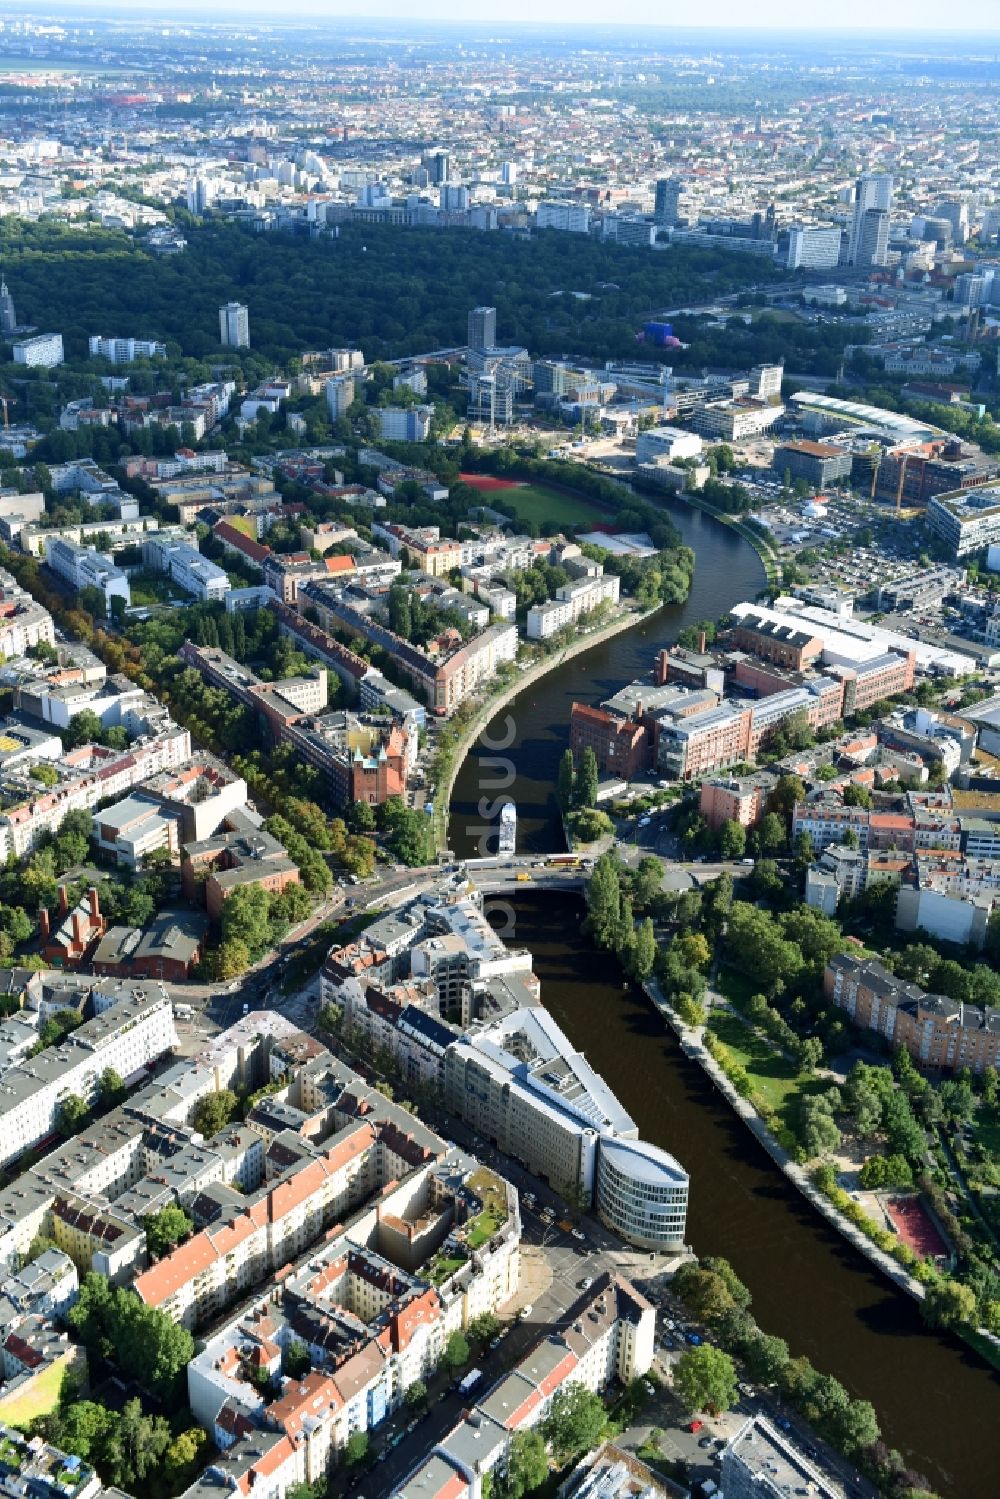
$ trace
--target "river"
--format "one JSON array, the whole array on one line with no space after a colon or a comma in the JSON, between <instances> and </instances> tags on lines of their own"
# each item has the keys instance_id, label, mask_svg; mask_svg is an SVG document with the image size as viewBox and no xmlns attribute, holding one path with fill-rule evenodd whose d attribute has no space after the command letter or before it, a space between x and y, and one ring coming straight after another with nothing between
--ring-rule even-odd
<instances>
[{"instance_id":1,"label":"river","mask_svg":"<svg viewBox=\"0 0 1000 1499\"><path fill-rule=\"evenodd\" d=\"M649 677L656 650L673 641L684 624L717 618L741 599L753 599L766 582L763 566L752 547L735 532L704 513L680 504L670 507L670 517L698 558L692 589L685 604L664 608L640 626L616 636L554 669L499 713L489 736L494 743L510 739L502 727L510 714L516 734L508 753L516 765L517 843L519 851L551 851L564 848L554 793L559 759L568 742L568 726L573 700L598 703L632 680ZM450 847L463 857L482 851L466 830L470 822L478 825L477 805L483 794L489 803L495 796L496 770L480 771L480 757L496 753L476 745L459 772L451 802Z\"/></svg>"},{"instance_id":2,"label":"river","mask_svg":"<svg viewBox=\"0 0 1000 1499\"><path fill-rule=\"evenodd\" d=\"M750 1289L760 1324L876 1406L885 1440L930 1480L942 1499L1000 1494L1000 1379L961 1343L928 1332L914 1303L870 1266L791 1187L695 1064L687 1059L641 992L623 988L616 960L593 950L579 935L581 902L551 893L516 899L516 942L532 950L544 1001L579 1049L586 1051L635 1118L643 1136L674 1152L692 1174L688 1237L699 1253L725 1254ZM635 631L620 635L559 668L504 709L490 729L494 743L507 739L506 715L513 719L519 850L550 851L562 846L553 790L559 758L567 743L570 706L574 699L596 703L649 670L654 652L686 623L720 614L740 598L752 598L763 582L762 566L748 543L707 516L679 507L674 519L699 558L691 594L685 605L663 611ZM467 826L478 821L476 803L497 773L479 766L478 747L459 773L452 805L451 845L460 855L477 852Z\"/></svg>"}]
</instances>

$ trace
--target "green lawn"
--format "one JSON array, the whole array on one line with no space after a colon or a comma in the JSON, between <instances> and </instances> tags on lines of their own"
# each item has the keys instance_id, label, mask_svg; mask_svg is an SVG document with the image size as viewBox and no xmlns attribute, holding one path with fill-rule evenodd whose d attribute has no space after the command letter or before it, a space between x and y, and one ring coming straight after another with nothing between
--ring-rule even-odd
<instances>
[{"instance_id":1,"label":"green lawn","mask_svg":"<svg viewBox=\"0 0 1000 1499\"><path fill-rule=\"evenodd\" d=\"M1000 1109L983 1107L978 1112L973 1127L974 1135L977 1140L994 1159L1000 1160Z\"/></svg>"},{"instance_id":2,"label":"green lawn","mask_svg":"<svg viewBox=\"0 0 1000 1499\"><path fill-rule=\"evenodd\" d=\"M561 493L546 486L526 485L482 494L484 503L489 505L493 501L502 501L514 508L519 519L536 521L543 525L547 522L559 528L580 524L590 526L608 519L608 513L595 503L582 496Z\"/></svg>"},{"instance_id":3,"label":"green lawn","mask_svg":"<svg viewBox=\"0 0 1000 1499\"><path fill-rule=\"evenodd\" d=\"M489 1241L505 1221L503 1216L491 1211L484 1211L471 1221L466 1239L469 1248L474 1251Z\"/></svg>"},{"instance_id":4,"label":"green lawn","mask_svg":"<svg viewBox=\"0 0 1000 1499\"><path fill-rule=\"evenodd\" d=\"M791 1129L795 1109L800 1098L806 1094L821 1091L826 1085L822 1079L800 1076L793 1064L775 1054L767 1042L755 1035L737 1016L716 1011L711 1016L711 1030L749 1074L755 1087L769 1106L779 1113L784 1124Z\"/></svg>"},{"instance_id":5,"label":"green lawn","mask_svg":"<svg viewBox=\"0 0 1000 1499\"><path fill-rule=\"evenodd\" d=\"M0 1420L11 1426L25 1427L37 1418L53 1411L58 1403L66 1367L60 1359L51 1365L29 1383L28 1388L15 1394L8 1400L0 1402Z\"/></svg>"},{"instance_id":6,"label":"green lawn","mask_svg":"<svg viewBox=\"0 0 1000 1499\"><path fill-rule=\"evenodd\" d=\"M446 1280L466 1263L465 1258L439 1255L432 1261L428 1277L433 1285L438 1286L444 1284Z\"/></svg>"},{"instance_id":7,"label":"green lawn","mask_svg":"<svg viewBox=\"0 0 1000 1499\"><path fill-rule=\"evenodd\" d=\"M159 604L180 601L190 602L189 596L171 579L164 574L143 571L132 575L130 582L132 606L137 607L151 607Z\"/></svg>"}]
</instances>

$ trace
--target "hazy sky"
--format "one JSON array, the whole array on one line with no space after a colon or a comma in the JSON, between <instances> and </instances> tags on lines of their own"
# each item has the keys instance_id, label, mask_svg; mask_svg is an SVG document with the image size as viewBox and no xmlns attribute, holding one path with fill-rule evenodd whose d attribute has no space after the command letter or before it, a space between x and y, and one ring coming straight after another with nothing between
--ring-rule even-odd
<instances>
[{"instance_id":1,"label":"hazy sky","mask_svg":"<svg viewBox=\"0 0 1000 1499\"><path fill-rule=\"evenodd\" d=\"M574 0L438 0L423 0L415 9L410 0L291 0L276 9L272 0L215 0L207 9L203 0L130 0L130 8L120 3L82 0L59 0L51 7L29 2L26 11L99 12L131 8L145 13L154 8L164 19L197 11L204 20L225 19L240 15L267 16L274 20L299 16L342 18L399 17L405 20L443 20L480 26L516 22L633 25L728 30L775 28L799 31L873 31L909 37L918 32L1000 34L1000 16L992 5L944 9L939 0L841 0L817 9L799 0L717 0L702 9L687 0Z\"/></svg>"}]
</instances>

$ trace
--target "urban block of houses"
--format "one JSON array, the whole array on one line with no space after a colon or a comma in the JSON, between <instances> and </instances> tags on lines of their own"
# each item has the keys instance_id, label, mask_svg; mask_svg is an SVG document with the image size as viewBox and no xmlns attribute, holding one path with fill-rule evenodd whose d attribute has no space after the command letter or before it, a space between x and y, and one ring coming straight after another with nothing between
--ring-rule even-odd
<instances>
[{"instance_id":1,"label":"urban block of houses","mask_svg":"<svg viewBox=\"0 0 1000 1499\"><path fill-rule=\"evenodd\" d=\"M485 1137L559 1188L591 1201L604 1222L627 1241L651 1248L680 1249L684 1243L688 1182L684 1169L669 1154L639 1140L636 1126L604 1082L537 1001L537 984L530 972L530 953L508 950L484 920L478 897L445 889L436 899L419 901L368 929L360 944L330 953L321 974L322 999L339 1005L362 1045L391 1052L407 1079L441 1087L449 1107Z\"/></svg>"},{"instance_id":2,"label":"urban block of houses","mask_svg":"<svg viewBox=\"0 0 1000 1499\"><path fill-rule=\"evenodd\" d=\"M563 1327L540 1339L516 1365L487 1391L411 1470L392 1491L394 1499L417 1499L426 1494L480 1497L485 1479L506 1458L514 1434L534 1428L545 1419L557 1395L577 1384L598 1393L614 1383L627 1384L646 1373L654 1359L655 1309L624 1277L604 1274L569 1309Z\"/></svg>"},{"instance_id":3,"label":"urban block of houses","mask_svg":"<svg viewBox=\"0 0 1000 1499\"><path fill-rule=\"evenodd\" d=\"M829 961L824 974L824 993L860 1027L878 1032L894 1049L905 1048L920 1067L937 1072L958 1072L965 1069L977 1074L997 1067L1000 1060L1000 1011L962 1003L945 996L926 993L920 987L896 977L875 960L840 954Z\"/></svg>"}]
</instances>

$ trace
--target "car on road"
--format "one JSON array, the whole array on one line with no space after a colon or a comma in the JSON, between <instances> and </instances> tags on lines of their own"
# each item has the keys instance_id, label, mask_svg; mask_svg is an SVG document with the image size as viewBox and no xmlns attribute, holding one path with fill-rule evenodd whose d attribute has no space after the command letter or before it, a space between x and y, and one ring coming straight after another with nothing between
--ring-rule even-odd
<instances>
[{"instance_id":1,"label":"car on road","mask_svg":"<svg viewBox=\"0 0 1000 1499\"><path fill-rule=\"evenodd\" d=\"M573 1228L571 1231L573 1238L581 1242L586 1242L586 1236L579 1228Z\"/></svg>"},{"instance_id":2,"label":"car on road","mask_svg":"<svg viewBox=\"0 0 1000 1499\"><path fill-rule=\"evenodd\" d=\"M593 1278L588 1276L581 1279L578 1283L580 1289L585 1290L589 1289L593 1284Z\"/></svg>"},{"instance_id":3,"label":"car on road","mask_svg":"<svg viewBox=\"0 0 1000 1499\"><path fill-rule=\"evenodd\" d=\"M700 1438L698 1442L699 1448L704 1449L712 1448L715 1444L714 1438L709 1435Z\"/></svg>"},{"instance_id":4,"label":"car on road","mask_svg":"<svg viewBox=\"0 0 1000 1499\"><path fill-rule=\"evenodd\" d=\"M249 1013L249 1004L245 1001L242 1006L242 1015L246 1017Z\"/></svg>"},{"instance_id":5,"label":"car on road","mask_svg":"<svg viewBox=\"0 0 1000 1499\"><path fill-rule=\"evenodd\" d=\"M704 1423L699 1419L695 1418L689 1423L687 1428L690 1433L694 1434L703 1429Z\"/></svg>"},{"instance_id":6,"label":"car on road","mask_svg":"<svg viewBox=\"0 0 1000 1499\"><path fill-rule=\"evenodd\" d=\"M529 1303L521 1309L518 1315L520 1320L527 1320L533 1312L533 1305Z\"/></svg>"}]
</instances>

